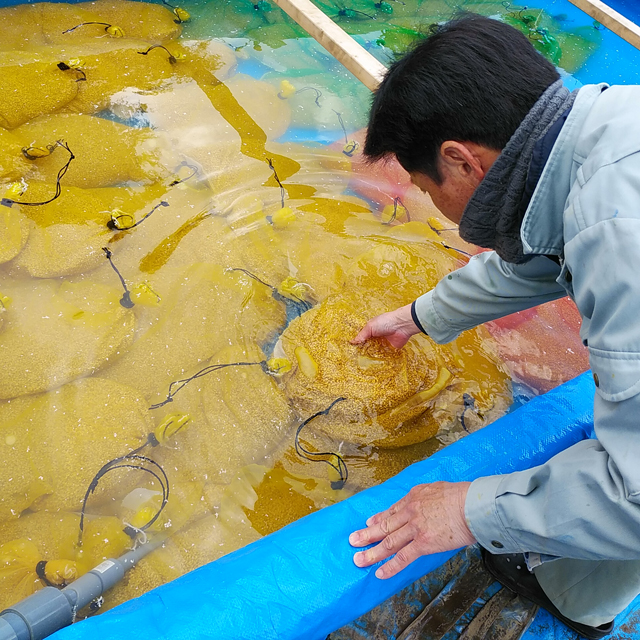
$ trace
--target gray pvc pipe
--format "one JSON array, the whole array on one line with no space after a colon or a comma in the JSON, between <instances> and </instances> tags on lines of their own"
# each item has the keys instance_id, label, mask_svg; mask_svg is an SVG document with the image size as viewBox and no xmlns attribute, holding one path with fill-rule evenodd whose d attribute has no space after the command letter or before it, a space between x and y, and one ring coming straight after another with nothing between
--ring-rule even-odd
<instances>
[{"instance_id":1,"label":"gray pvc pipe","mask_svg":"<svg viewBox=\"0 0 640 640\"><path fill-rule=\"evenodd\" d=\"M127 570L131 568L140 560L160 545L161 540L150 544L144 544L118 558L106 560L71 584L61 590L54 587L46 587L0 613L0 640L41 640L60 629L73 623L77 612L121 580Z\"/></svg>"}]
</instances>

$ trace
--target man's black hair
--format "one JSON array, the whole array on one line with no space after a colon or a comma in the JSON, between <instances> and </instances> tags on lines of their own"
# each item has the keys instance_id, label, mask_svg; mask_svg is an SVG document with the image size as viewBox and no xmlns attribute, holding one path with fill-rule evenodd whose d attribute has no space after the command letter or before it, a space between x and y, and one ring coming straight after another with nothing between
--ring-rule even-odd
<instances>
[{"instance_id":1,"label":"man's black hair","mask_svg":"<svg viewBox=\"0 0 640 640\"><path fill-rule=\"evenodd\" d=\"M444 141L473 142L497 150L502 150L534 104L549 86L560 78L554 66L538 53L522 33L507 24L475 14L464 14L434 29L433 34L392 65L375 94L370 114L364 153L371 161L394 155L406 170L421 172L440 184L437 162L440 146Z\"/></svg>"}]
</instances>

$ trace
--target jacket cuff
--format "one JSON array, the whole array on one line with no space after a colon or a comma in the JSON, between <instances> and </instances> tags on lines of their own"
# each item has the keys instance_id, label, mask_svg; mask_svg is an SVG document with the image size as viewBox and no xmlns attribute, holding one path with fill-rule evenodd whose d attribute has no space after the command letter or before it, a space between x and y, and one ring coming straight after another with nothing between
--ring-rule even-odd
<instances>
[{"instance_id":1,"label":"jacket cuff","mask_svg":"<svg viewBox=\"0 0 640 640\"><path fill-rule=\"evenodd\" d=\"M505 527L500 517L496 500L499 487L505 476L498 475L479 478L472 482L469 488L465 503L465 515L467 526L480 545L492 553L519 553L523 550L513 539Z\"/></svg>"},{"instance_id":2,"label":"jacket cuff","mask_svg":"<svg viewBox=\"0 0 640 640\"><path fill-rule=\"evenodd\" d=\"M412 317L420 329L437 343L442 344L452 341L459 335L460 331L451 328L442 318L438 313L434 304L435 288L415 300L412 304Z\"/></svg>"},{"instance_id":3,"label":"jacket cuff","mask_svg":"<svg viewBox=\"0 0 640 640\"><path fill-rule=\"evenodd\" d=\"M422 325L419 318L418 318L415 307L416 306L416 302L414 301L411 305L411 313L412 319L416 325L417 327L423 334L428 335L428 334Z\"/></svg>"}]
</instances>

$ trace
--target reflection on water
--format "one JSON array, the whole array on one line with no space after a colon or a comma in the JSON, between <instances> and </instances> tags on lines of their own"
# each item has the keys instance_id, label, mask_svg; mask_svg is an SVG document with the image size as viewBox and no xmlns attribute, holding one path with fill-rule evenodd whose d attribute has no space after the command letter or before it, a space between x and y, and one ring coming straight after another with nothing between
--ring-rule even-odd
<instances>
[{"instance_id":1,"label":"reflection on water","mask_svg":"<svg viewBox=\"0 0 640 640\"><path fill-rule=\"evenodd\" d=\"M369 317L409 302L467 260L466 247L394 165L369 169L357 156L364 105L353 101L363 90L316 60L305 40L287 42L301 53L288 67L255 78L241 72L243 51L222 41L180 37L186 10L123 0L99 0L90 3L21 5L0 10L6 36L0 45L0 76L7 98L0 103L0 310L0 490L0 609L47 584L65 585L100 562L146 540L162 538L165 542L106 596L111 607L385 478L503 414L511 404L511 382L498 345L485 329L477 329L442 347L421 336L400 352L377 340L358 348L348 342ZM288 134L302 130L333 133L334 145L298 144Z\"/></svg>"}]
</instances>

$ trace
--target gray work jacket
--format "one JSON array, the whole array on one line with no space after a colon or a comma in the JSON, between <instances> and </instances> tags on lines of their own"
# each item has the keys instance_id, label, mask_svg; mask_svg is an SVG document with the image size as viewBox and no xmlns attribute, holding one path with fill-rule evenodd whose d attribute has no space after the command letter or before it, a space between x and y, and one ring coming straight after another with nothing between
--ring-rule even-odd
<instances>
[{"instance_id":1,"label":"gray work jacket","mask_svg":"<svg viewBox=\"0 0 640 640\"><path fill-rule=\"evenodd\" d=\"M480 253L415 302L415 311L426 332L438 343L448 342L463 331L481 323L567 295L573 298L582 317L581 337L589 350L590 363L597 388L594 408L596 440L583 441L562 452L543 465L523 472L480 478L472 483L464 506L469 527L479 542L490 550L502 552L534 552L551 556L584 559L640 559L640 86L589 85L581 89L549 157L522 224L521 236L526 253L538 256L521 265L505 263L493 252ZM563 256L560 267L544 255Z\"/></svg>"}]
</instances>

